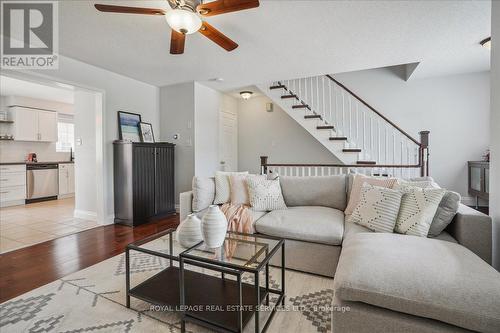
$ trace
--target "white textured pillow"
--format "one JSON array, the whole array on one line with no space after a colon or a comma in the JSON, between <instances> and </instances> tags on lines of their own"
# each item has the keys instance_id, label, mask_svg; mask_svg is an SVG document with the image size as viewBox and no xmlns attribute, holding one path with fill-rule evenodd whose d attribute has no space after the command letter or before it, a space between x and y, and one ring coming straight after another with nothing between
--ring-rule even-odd
<instances>
[{"instance_id":1,"label":"white textured pillow","mask_svg":"<svg viewBox=\"0 0 500 333\"><path fill-rule=\"evenodd\" d=\"M270 180L258 178L250 177L247 180L248 187L250 203L253 209L257 211L270 211L274 210L287 209L287 207L284 201L279 180L279 179Z\"/></svg>"},{"instance_id":2,"label":"white textured pillow","mask_svg":"<svg viewBox=\"0 0 500 333\"><path fill-rule=\"evenodd\" d=\"M345 215L351 215L358 204L360 199L360 195L363 184L368 184L376 186L388 188L392 188L396 181L396 178L380 177L371 177L360 174L355 174L353 182L349 192L349 199L348 204L345 210Z\"/></svg>"},{"instance_id":3,"label":"white textured pillow","mask_svg":"<svg viewBox=\"0 0 500 333\"><path fill-rule=\"evenodd\" d=\"M359 201L348 221L364 226L373 231L380 232L392 233L394 230L400 206L402 195L400 191L395 190L384 187L370 185L366 183L361 187Z\"/></svg>"},{"instance_id":4,"label":"white textured pillow","mask_svg":"<svg viewBox=\"0 0 500 333\"><path fill-rule=\"evenodd\" d=\"M248 171L244 172L227 172L217 171L215 175L215 195L214 204L222 204L226 203L230 201L230 189L229 176L231 175L244 174L248 174Z\"/></svg>"},{"instance_id":5,"label":"white textured pillow","mask_svg":"<svg viewBox=\"0 0 500 333\"><path fill-rule=\"evenodd\" d=\"M194 176L192 180L193 199L192 204L192 211L197 212L202 210L213 204L214 199L215 195L215 182L213 177L209 178L201 177Z\"/></svg>"},{"instance_id":6,"label":"white textured pillow","mask_svg":"<svg viewBox=\"0 0 500 333\"><path fill-rule=\"evenodd\" d=\"M266 175L244 175L234 174L229 176L230 186L230 192L231 204L237 204L250 205L247 178L266 179Z\"/></svg>"},{"instance_id":7,"label":"white textured pillow","mask_svg":"<svg viewBox=\"0 0 500 333\"><path fill-rule=\"evenodd\" d=\"M407 187L412 186L422 188L440 188L440 186L431 179L415 180L409 180L397 179L397 181L393 188L398 189L396 188Z\"/></svg>"},{"instance_id":8,"label":"white textured pillow","mask_svg":"<svg viewBox=\"0 0 500 333\"><path fill-rule=\"evenodd\" d=\"M407 186L395 185L403 194L400 211L396 222L395 231L398 233L423 237L427 237L430 227L439 205L446 191L445 189L427 188L422 188L414 186Z\"/></svg>"}]
</instances>

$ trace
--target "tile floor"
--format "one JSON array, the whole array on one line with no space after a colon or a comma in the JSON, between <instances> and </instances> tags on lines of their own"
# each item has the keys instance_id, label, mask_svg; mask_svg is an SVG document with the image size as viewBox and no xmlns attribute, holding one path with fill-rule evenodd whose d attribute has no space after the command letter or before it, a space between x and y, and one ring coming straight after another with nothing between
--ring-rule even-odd
<instances>
[{"instance_id":1,"label":"tile floor","mask_svg":"<svg viewBox=\"0 0 500 333\"><path fill-rule=\"evenodd\" d=\"M73 217L74 203L74 198L68 198L66 199L56 200L37 203L19 206L0 208L0 253L6 252L63 236L99 226L96 222L75 218Z\"/></svg>"}]
</instances>

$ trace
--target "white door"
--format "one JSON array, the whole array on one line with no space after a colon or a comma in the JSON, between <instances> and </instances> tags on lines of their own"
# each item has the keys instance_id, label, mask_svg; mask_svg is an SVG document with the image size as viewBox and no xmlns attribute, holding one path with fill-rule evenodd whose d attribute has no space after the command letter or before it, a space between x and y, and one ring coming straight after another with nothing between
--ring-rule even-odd
<instances>
[{"instance_id":1,"label":"white door","mask_svg":"<svg viewBox=\"0 0 500 333\"><path fill-rule=\"evenodd\" d=\"M14 139L20 141L38 141L38 119L37 110L30 109L24 108L16 107L12 109L14 116L14 126L15 128Z\"/></svg>"},{"instance_id":2,"label":"white door","mask_svg":"<svg viewBox=\"0 0 500 333\"><path fill-rule=\"evenodd\" d=\"M219 114L219 146L220 166L220 170L227 171L238 171L238 153L237 130L237 114L222 110Z\"/></svg>"},{"instance_id":3,"label":"white door","mask_svg":"<svg viewBox=\"0 0 500 333\"><path fill-rule=\"evenodd\" d=\"M50 111L38 111L38 123L39 141L50 142L57 142L57 113Z\"/></svg>"}]
</instances>

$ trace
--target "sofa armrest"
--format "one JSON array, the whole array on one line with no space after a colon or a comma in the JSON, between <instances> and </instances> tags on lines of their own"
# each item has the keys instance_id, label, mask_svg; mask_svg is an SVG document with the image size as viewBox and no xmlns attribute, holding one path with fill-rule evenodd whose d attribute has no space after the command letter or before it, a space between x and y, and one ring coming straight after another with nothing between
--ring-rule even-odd
<instances>
[{"instance_id":1,"label":"sofa armrest","mask_svg":"<svg viewBox=\"0 0 500 333\"><path fill-rule=\"evenodd\" d=\"M187 215L192 213L192 208L193 192L189 191L187 192L180 193L179 205L180 205L179 209L180 217L180 222L182 222L187 216Z\"/></svg>"},{"instance_id":2,"label":"sofa armrest","mask_svg":"<svg viewBox=\"0 0 500 333\"><path fill-rule=\"evenodd\" d=\"M460 204L458 211L453 220L447 228L446 231L450 233L458 242L476 254L488 263L491 264L492 260L492 221L491 217L467 206Z\"/></svg>"}]
</instances>

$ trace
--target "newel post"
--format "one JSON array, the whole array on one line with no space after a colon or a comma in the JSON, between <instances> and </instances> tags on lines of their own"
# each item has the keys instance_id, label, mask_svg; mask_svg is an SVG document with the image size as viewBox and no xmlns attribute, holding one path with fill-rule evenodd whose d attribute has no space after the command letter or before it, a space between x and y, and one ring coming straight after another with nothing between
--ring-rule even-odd
<instances>
[{"instance_id":1,"label":"newel post","mask_svg":"<svg viewBox=\"0 0 500 333\"><path fill-rule=\"evenodd\" d=\"M260 156L261 172L262 175L267 174L267 168L268 156Z\"/></svg>"},{"instance_id":2,"label":"newel post","mask_svg":"<svg viewBox=\"0 0 500 333\"><path fill-rule=\"evenodd\" d=\"M420 150L419 148L420 153L421 175L422 177L427 176L429 176L429 135L430 131L421 131L420 133L419 131L420 137Z\"/></svg>"}]
</instances>

